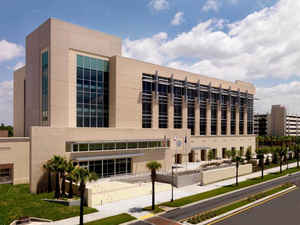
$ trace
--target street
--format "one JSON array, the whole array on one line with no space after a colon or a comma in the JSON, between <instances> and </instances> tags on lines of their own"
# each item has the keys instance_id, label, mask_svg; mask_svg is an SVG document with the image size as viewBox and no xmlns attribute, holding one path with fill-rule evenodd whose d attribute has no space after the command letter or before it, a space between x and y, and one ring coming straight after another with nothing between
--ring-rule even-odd
<instances>
[{"instance_id":1,"label":"street","mask_svg":"<svg viewBox=\"0 0 300 225\"><path fill-rule=\"evenodd\" d=\"M287 182L291 182L298 183L300 179L300 173L298 173L293 175L287 176L265 183L256 185L251 187L244 190L237 191L231 194L230 194L203 202L193 204L193 205L176 209L165 213L159 216L173 221L179 221L208 210L213 209L219 206L241 199L250 195L253 195ZM146 225L149 219L143 221L139 221L131 224L134 225ZM161 223L154 223L158 225ZM281 224L282 225L285 223Z\"/></svg>"}]
</instances>

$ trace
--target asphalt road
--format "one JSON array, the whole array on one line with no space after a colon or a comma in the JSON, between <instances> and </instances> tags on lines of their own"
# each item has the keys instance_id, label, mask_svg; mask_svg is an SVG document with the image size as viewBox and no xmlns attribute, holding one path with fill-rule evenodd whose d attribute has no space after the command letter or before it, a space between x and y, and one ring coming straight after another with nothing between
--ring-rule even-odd
<instances>
[{"instance_id":1,"label":"asphalt road","mask_svg":"<svg viewBox=\"0 0 300 225\"><path fill-rule=\"evenodd\" d=\"M252 224L261 225L266 225L270 224L275 225L300 225L299 211L300 213L300 189L295 189L297 190L292 191L287 194L283 195L264 204L255 207L234 216L226 219L220 222L213 224L216 225L254 225Z\"/></svg>"},{"instance_id":2,"label":"asphalt road","mask_svg":"<svg viewBox=\"0 0 300 225\"><path fill-rule=\"evenodd\" d=\"M271 181L251 187L247 189L238 191L234 193L230 194L207 201L201 203L197 203L187 207L178 208L160 215L162 217L175 221L180 221L184 219L188 218L197 214L217 207L226 204L246 197L263 191L279 185L284 183L289 182L299 183L300 179L300 173L288 176L287 176ZM131 224L134 225L148 225L147 221L143 222L142 220ZM288 224L283 224L286 225Z\"/></svg>"}]
</instances>

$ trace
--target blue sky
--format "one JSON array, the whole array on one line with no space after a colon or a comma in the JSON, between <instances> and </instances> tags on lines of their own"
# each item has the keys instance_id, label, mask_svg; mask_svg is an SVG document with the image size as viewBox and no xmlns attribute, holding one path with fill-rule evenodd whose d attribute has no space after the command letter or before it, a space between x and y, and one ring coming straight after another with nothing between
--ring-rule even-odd
<instances>
[{"instance_id":1,"label":"blue sky","mask_svg":"<svg viewBox=\"0 0 300 225\"><path fill-rule=\"evenodd\" d=\"M270 110L271 104L285 104L292 113L300 110L297 105L297 99L300 95L300 91L297 92L291 89L300 89L298 58L296 43L300 38L300 33L295 26L300 20L297 15L300 8L298 1L292 0L126 0L78 0L74 1L64 0L39 1L33 0L23 1L11 0L2 2L0 10L0 71L0 122L11 123L13 118L12 99L12 76L14 68L21 66L25 61L24 51L25 45L25 37L48 18L53 17L83 26L118 36L123 39L123 55L155 63L178 68L223 79L232 80L240 79L254 83L257 87L257 95L261 100L256 105L256 111L263 112ZM282 96L289 96L288 100Z\"/></svg>"}]
</instances>

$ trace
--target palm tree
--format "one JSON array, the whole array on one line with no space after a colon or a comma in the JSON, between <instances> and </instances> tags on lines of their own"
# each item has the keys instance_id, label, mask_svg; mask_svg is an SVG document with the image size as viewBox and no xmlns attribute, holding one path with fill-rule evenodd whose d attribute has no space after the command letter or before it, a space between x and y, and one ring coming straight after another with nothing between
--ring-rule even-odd
<instances>
[{"instance_id":1,"label":"palm tree","mask_svg":"<svg viewBox=\"0 0 300 225\"><path fill-rule=\"evenodd\" d=\"M52 164L52 161L50 160L48 160L43 166L43 168L47 171L48 177L48 185L47 192L50 193L52 192L52 188L51 175L51 171L53 170L51 162Z\"/></svg>"},{"instance_id":2,"label":"palm tree","mask_svg":"<svg viewBox=\"0 0 300 225\"><path fill-rule=\"evenodd\" d=\"M236 152L235 148L232 148L231 151L230 155L231 154L232 161L235 161L236 153Z\"/></svg>"},{"instance_id":3,"label":"palm tree","mask_svg":"<svg viewBox=\"0 0 300 225\"><path fill-rule=\"evenodd\" d=\"M248 163L250 162L248 161L250 161L252 157L252 152L251 147L250 145L247 149L246 154L245 156Z\"/></svg>"},{"instance_id":4,"label":"palm tree","mask_svg":"<svg viewBox=\"0 0 300 225\"><path fill-rule=\"evenodd\" d=\"M286 153L285 154L286 150L285 147L282 145L281 147L277 148L277 151L279 155L280 169L280 173L282 173L282 164L283 158Z\"/></svg>"},{"instance_id":5,"label":"palm tree","mask_svg":"<svg viewBox=\"0 0 300 225\"><path fill-rule=\"evenodd\" d=\"M60 198L60 176L61 166L64 159L60 156L56 155L55 154L51 160L51 163L52 169L55 174L55 195L54 195L56 199Z\"/></svg>"},{"instance_id":6,"label":"palm tree","mask_svg":"<svg viewBox=\"0 0 300 225\"><path fill-rule=\"evenodd\" d=\"M208 158L209 162L214 159L214 152L211 150L209 150L208 154Z\"/></svg>"},{"instance_id":7,"label":"palm tree","mask_svg":"<svg viewBox=\"0 0 300 225\"><path fill-rule=\"evenodd\" d=\"M80 225L83 225L83 214L84 208L83 210L84 200L84 194L86 186L86 183L98 179L98 175L97 177L96 173L90 173L87 169L77 166L76 167L74 170L74 176L76 183L79 183L80 199Z\"/></svg>"},{"instance_id":8,"label":"palm tree","mask_svg":"<svg viewBox=\"0 0 300 225\"><path fill-rule=\"evenodd\" d=\"M61 180L62 178L61 189L61 193L62 197L66 197L66 192L65 194L66 187L65 189L66 173L67 165L68 163L66 159L61 157L61 163L59 168L60 174Z\"/></svg>"},{"instance_id":9,"label":"palm tree","mask_svg":"<svg viewBox=\"0 0 300 225\"><path fill-rule=\"evenodd\" d=\"M261 168L261 177L263 180L264 176L264 153L265 153L263 149L258 149L257 154L257 159L259 159L259 164Z\"/></svg>"},{"instance_id":10,"label":"palm tree","mask_svg":"<svg viewBox=\"0 0 300 225\"><path fill-rule=\"evenodd\" d=\"M239 156L236 156L235 160L236 162L236 186L238 186L238 175L239 163L243 161L243 158Z\"/></svg>"},{"instance_id":11,"label":"palm tree","mask_svg":"<svg viewBox=\"0 0 300 225\"><path fill-rule=\"evenodd\" d=\"M300 146L297 144L295 144L295 148L294 149L295 155L297 162L297 168L299 168L299 160Z\"/></svg>"},{"instance_id":12,"label":"palm tree","mask_svg":"<svg viewBox=\"0 0 300 225\"><path fill-rule=\"evenodd\" d=\"M68 161L66 167L66 178L69 182L69 191L68 198L73 198L73 182L75 179L75 177L74 172L75 168L72 161Z\"/></svg>"},{"instance_id":13,"label":"palm tree","mask_svg":"<svg viewBox=\"0 0 300 225\"><path fill-rule=\"evenodd\" d=\"M155 187L156 175L156 171L161 168L162 165L156 161L150 161L152 162L148 162L146 166L151 172L152 189L152 210L156 209L155 208Z\"/></svg>"}]
</instances>

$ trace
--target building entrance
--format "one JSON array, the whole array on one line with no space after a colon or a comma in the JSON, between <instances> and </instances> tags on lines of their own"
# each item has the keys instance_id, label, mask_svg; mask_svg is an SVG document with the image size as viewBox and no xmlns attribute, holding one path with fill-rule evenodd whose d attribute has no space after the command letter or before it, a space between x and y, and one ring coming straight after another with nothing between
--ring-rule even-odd
<instances>
[{"instance_id":1,"label":"building entrance","mask_svg":"<svg viewBox=\"0 0 300 225\"><path fill-rule=\"evenodd\" d=\"M107 177L119 175L124 174L131 174L132 172L132 158L122 158L120 159L99 160L95 161L87 161L79 162L79 166L80 166L87 169L91 172L95 172L99 177L99 178L103 177Z\"/></svg>"}]
</instances>

